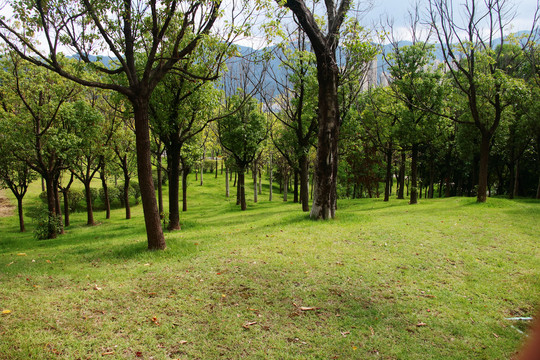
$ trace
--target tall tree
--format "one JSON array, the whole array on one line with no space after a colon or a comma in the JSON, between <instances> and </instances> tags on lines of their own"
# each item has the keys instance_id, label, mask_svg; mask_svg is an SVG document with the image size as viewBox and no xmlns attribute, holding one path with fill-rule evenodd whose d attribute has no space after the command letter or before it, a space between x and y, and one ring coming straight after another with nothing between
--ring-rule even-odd
<instances>
[{"instance_id":1,"label":"tall tree","mask_svg":"<svg viewBox=\"0 0 540 360\"><path fill-rule=\"evenodd\" d=\"M312 11L308 8L303 0L287 0L278 2L291 10L310 40L313 51L316 57L317 67L317 77L319 86L318 101L318 143L314 179L314 193L310 217L314 219L327 219L334 218L337 205L337 183L338 141L340 125L338 95L338 80L339 70L336 58L336 52L339 42L339 32L351 4L351 0L342 0L337 3L332 0L325 0L327 23L324 28L318 23Z\"/></svg>"}]
</instances>

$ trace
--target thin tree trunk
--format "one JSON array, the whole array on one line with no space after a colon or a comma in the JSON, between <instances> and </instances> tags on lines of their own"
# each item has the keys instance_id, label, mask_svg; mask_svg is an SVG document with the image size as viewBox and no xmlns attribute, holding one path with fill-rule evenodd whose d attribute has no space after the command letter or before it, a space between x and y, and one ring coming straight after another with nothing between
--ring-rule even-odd
<instances>
[{"instance_id":1,"label":"thin tree trunk","mask_svg":"<svg viewBox=\"0 0 540 360\"><path fill-rule=\"evenodd\" d=\"M87 225L89 226L93 226L95 225L93 216L92 199L90 184L91 183L84 183L85 190L85 194L87 213Z\"/></svg>"},{"instance_id":2,"label":"thin tree trunk","mask_svg":"<svg viewBox=\"0 0 540 360\"><path fill-rule=\"evenodd\" d=\"M240 169L238 173L238 186L240 198L240 202L241 210L243 211L247 209L246 199L245 194L245 177L244 170Z\"/></svg>"},{"instance_id":3,"label":"thin tree trunk","mask_svg":"<svg viewBox=\"0 0 540 360\"><path fill-rule=\"evenodd\" d=\"M272 169L273 171L272 164L272 154L270 154L270 159L268 167L269 179L269 201L272 201L273 199L273 174Z\"/></svg>"},{"instance_id":4,"label":"thin tree trunk","mask_svg":"<svg viewBox=\"0 0 540 360\"><path fill-rule=\"evenodd\" d=\"M218 158L216 153L215 162L215 177L217 180L218 174Z\"/></svg>"},{"instance_id":5,"label":"thin tree trunk","mask_svg":"<svg viewBox=\"0 0 540 360\"><path fill-rule=\"evenodd\" d=\"M417 179L418 153L418 145L416 143L412 145L411 168L411 181L410 200L409 204L417 204L418 200L418 188L417 190L418 183ZM420 196L421 198L421 193Z\"/></svg>"},{"instance_id":6,"label":"thin tree trunk","mask_svg":"<svg viewBox=\"0 0 540 360\"><path fill-rule=\"evenodd\" d=\"M180 230L179 213L179 194L180 172L180 164L181 160L180 155L181 148L177 144L170 144L169 148L167 149L169 181L169 217L168 230ZM184 165L182 161L182 169Z\"/></svg>"},{"instance_id":7,"label":"thin tree trunk","mask_svg":"<svg viewBox=\"0 0 540 360\"><path fill-rule=\"evenodd\" d=\"M182 211L187 211L187 179L189 172L189 168L183 166L182 173Z\"/></svg>"},{"instance_id":8,"label":"thin tree trunk","mask_svg":"<svg viewBox=\"0 0 540 360\"><path fill-rule=\"evenodd\" d=\"M283 179L283 201L285 202L287 201L288 189L288 177L285 176Z\"/></svg>"},{"instance_id":9,"label":"thin tree trunk","mask_svg":"<svg viewBox=\"0 0 540 360\"><path fill-rule=\"evenodd\" d=\"M253 166L252 176L253 180L254 198L254 203L257 203L258 199L257 179L257 172L256 168L257 166L256 161L254 161Z\"/></svg>"},{"instance_id":10,"label":"thin tree trunk","mask_svg":"<svg viewBox=\"0 0 540 360\"><path fill-rule=\"evenodd\" d=\"M124 196L125 213L126 215L125 214L126 219L131 219L131 214L129 200L129 188L130 178L128 177L125 178L124 187L124 191L123 198Z\"/></svg>"},{"instance_id":11,"label":"thin tree trunk","mask_svg":"<svg viewBox=\"0 0 540 360\"><path fill-rule=\"evenodd\" d=\"M300 199L302 207L302 211L307 212L309 211L309 162L307 156L303 155L300 158L300 164L299 162L300 170Z\"/></svg>"},{"instance_id":12,"label":"thin tree trunk","mask_svg":"<svg viewBox=\"0 0 540 360\"><path fill-rule=\"evenodd\" d=\"M517 159L516 162L515 169L515 173L513 191L513 197L514 197L518 196L519 190L518 192L519 186L519 159Z\"/></svg>"},{"instance_id":13,"label":"thin tree trunk","mask_svg":"<svg viewBox=\"0 0 540 360\"><path fill-rule=\"evenodd\" d=\"M17 204L19 220L20 232L25 232L25 228L23 210L23 197L21 196L17 196Z\"/></svg>"},{"instance_id":14,"label":"thin tree trunk","mask_svg":"<svg viewBox=\"0 0 540 360\"><path fill-rule=\"evenodd\" d=\"M45 181L43 177L41 177L41 188L43 193L46 189L45 185Z\"/></svg>"},{"instance_id":15,"label":"thin tree trunk","mask_svg":"<svg viewBox=\"0 0 540 360\"><path fill-rule=\"evenodd\" d=\"M162 163L161 154L157 154L157 176L158 198L158 209L161 219L161 214L163 214L164 210L163 199L162 178Z\"/></svg>"},{"instance_id":16,"label":"thin tree trunk","mask_svg":"<svg viewBox=\"0 0 540 360\"><path fill-rule=\"evenodd\" d=\"M49 230L48 239L53 239L57 237L56 227L50 222L54 220L53 217L56 216L55 202L55 196L53 186L53 182L50 175L45 177L45 181L47 197L47 203L49 215L48 218L49 226Z\"/></svg>"},{"instance_id":17,"label":"thin tree trunk","mask_svg":"<svg viewBox=\"0 0 540 360\"><path fill-rule=\"evenodd\" d=\"M70 226L70 218L69 201L68 190L61 192L63 193L64 211L64 227L66 227Z\"/></svg>"},{"instance_id":18,"label":"thin tree trunk","mask_svg":"<svg viewBox=\"0 0 540 360\"><path fill-rule=\"evenodd\" d=\"M391 174L392 166L391 162L392 160L392 150L391 145L390 143L386 151L386 172L385 191L384 200L382 200L386 202L389 201L390 194L391 188L391 184L392 172Z\"/></svg>"},{"instance_id":19,"label":"thin tree trunk","mask_svg":"<svg viewBox=\"0 0 540 360\"><path fill-rule=\"evenodd\" d=\"M293 203L298 203L299 201L299 172L296 168L294 171L294 179L293 198Z\"/></svg>"},{"instance_id":20,"label":"thin tree trunk","mask_svg":"<svg viewBox=\"0 0 540 360\"><path fill-rule=\"evenodd\" d=\"M258 171L258 194L261 195L262 195L262 171L260 168Z\"/></svg>"},{"instance_id":21,"label":"thin tree trunk","mask_svg":"<svg viewBox=\"0 0 540 360\"><path fill-rule=\"evenodd\" d=\"M405 177L406 155L404 150L402 150L401 153L401 161L399 169L399 187L397 197L397 199L404 199L405 178Z\"/></svg>"},{"instance_id":22,"label":"thin tree trunk","mask_svg":"<svg viewBox=\"0 0 540 360\"><path fill-rule=\"evenodd\" d=\"M106 213L106 219L110 219L111 212L110 201L107 182L106 179L104 166L103 165L100 173L100 177L104 194L104 198ZM68 210L67 206L64 206L65 217L68 218L68 214L69 210ZM67 195L65 192L64 197L64 199ZM64 204L66 204L65 198L64 200Z\"/></svg>"},{"instance_id":23,"label":"thin tree trunk","mask_svg":"<svg viewBox=\"0 0 540 360\"><path fill-rule=\"evenodd\" d=\"M478 183L477 202L481 203L486 202L487 183L488 177L489 148L491 139L491 134L490 136L487 132L483 132L482 135L480 155L478 178Z\"/></svg>"},{"instance_id":24,"label":"thin tree trunk","mask_svg":"<svg viewBox=\"0 0 540 360\"><path fill-rule=\"evenodd\" d=\"M227 166L225 169L225 179L226 195L227 199L230 195L229 182L229 169Z\"/></svg>"}]
</instances>

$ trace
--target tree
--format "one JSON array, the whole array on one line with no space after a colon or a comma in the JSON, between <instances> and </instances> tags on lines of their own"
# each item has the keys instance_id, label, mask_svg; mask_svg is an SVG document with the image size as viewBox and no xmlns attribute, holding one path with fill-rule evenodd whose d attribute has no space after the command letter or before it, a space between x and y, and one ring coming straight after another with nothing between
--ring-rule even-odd
<instances>
[{"instance_id":1,"label":"tree","mask_svg":"<svg viewBox=\"0 0 540 360\"><path fill-rule=\"evenodd\" d=\"M314 219L327 219L334 218L337 204L337 182L338 141L340 124L339 114L340 110L338 100L338 80L339 70L336 59L336 51L339 41L339 30L350 7L351 0L343 0L337 4L331 0L325 1L327 21L325 34L322 27L318 24L314 15L308 8L303 0L288 0L284 2L278 1L293 12L302 28L310 40L313 51L316 57L317 67L317 77L319 86L318 101L318 133L317 154L315 163L314 186L314 193L310 217Z\"/></svg>"},{"instance_id":2,"label":"tree","mask_svg":"<svg viewBox=\"0 0 540 360\"><path fill-rule=\"evenodd\" d=\"M456 120L473 124L480 133L480 156L478 168L478 179L477 202L486 202L490 145L495 133L500 124L504 112L511 104L510 99L507 95L512 92L513 84L501 66L507 27L511 20L510 4L504 0L488 0L482 5L473 0L466 1L463 5L462 17L456 16L451 3L447 0L429 0L431 22L438 39L447 69L453 81L456 91L466 98L469 111L465 118ZM538 18L538 9L534 15L533 30ZM500 37L500 43L496 42L496 37ZM529 37L525 43L531 41Z\"/></svg>"},{"instance_id":3,"label":"tree","mask_svg":"<svg viewBox=\"0 0 540 360\"><path fill-rule=\"evenodd\" d=\"M87 213L87 225L91 226L95 225L93 214L93 210L92 197L90 185L95 175L102 167L102 157L104 153L104 143L106 142L107 134L103 132L105 120L102 114L85 101L77 101L71 105L69 110L64 112L67 119L71 124L71 133L80 139L79 143L74 154L69 160L71 170L73 175L84 184ZM95 102L94 98L89 100Z\"/></svg>"},{"instance_id":4,"label":"tree","mask_svg":"<svg viewBox=\"0 0 540 360\"><path fill-rule=\"evenodd\" d=\"M243 94L232 95L227 105L228 109L239 109L239 110L218 120L218 133L219 139L224 149L229 152L234 159L237 168L238 176L238 198L241 206L241 210L246 210L245 185L245 171L258 153L259 148L261 144L267 137L267 129L265 116L260 111L260 105L255 98L250 97L246 102ZM245 104L240 107L243 102Z\"/></svg>"},{"instance_id":5,"label":"tree","mask_svg":"<svg viewBox=\"0 0 540 360\"><path fill-rule=\"evenodd\" d=\"M131 217L130 204L129 206L130 182L132 177L136 170L136 166L135 141L133 131L130 127L129 120L127 118L117 130L112 142L113 151L116 155L116 163L122 170L124 178L123 193L122 202L125 207L126 219L130 219Z\"/></svg>"},{"instance_id":6,"label":"tree","mask_svg":"<svg viewBox=\"0 0 540 360\"><path fill-rule=\"evenodd\" d=\"M66 160L78 143L79 139L68 132L68 124L61 119L61 115L66 104L76 98L79 92L79 88L76 84L67 82L56 74L46 69L39 68L13 55L10 59L3 63L4 69L2 82L4 91L9 94L11 100L8 105L8 111L15 115L7 124L7 131L13 135L12 147L14 154L20 161L24 161L30 168L41 175L45 181L50 225L59 220L55 218L61 215L58 192L58 182L62 170L67 168ZM57 226L49 226L48 238L56 238Z\"/></svg>"},{"instance_id":7,"label":"tree","mask_svg":"<svg viewBox=\"0 0 540 360\"><path fill-rule=\"evenodd\" d=\"M197 47L200 40L209 33L219 14L221 1L165 1L151 0L143 6L130 0L111 0L93 1L85 0L80 3L67 0L54 0L46 3L40 0L30 1L16 1L11 3L15 15L13 20L23 24L22 29L5 19L0 19L0 38L26 60L85 86L113 90L125 96L131 104L134 112L136 136L137 164L149 250L157 250L166 248L153 184L149 132L148 106L151 95L156 86L168 72L172 71L180 60L188 57ZM89 68L107 75L99 80L89 80L76 69L68 69L62 61L62 52L66 49L75 53L81 64L87 64ZM115 57L106 67L102 64L100 56L106 50ZM45 40L46 52L37 47L34 36L41 35ZM137 54L144 54L144 59L140 65L136 60Z\"/></svg>"}]
</instances>

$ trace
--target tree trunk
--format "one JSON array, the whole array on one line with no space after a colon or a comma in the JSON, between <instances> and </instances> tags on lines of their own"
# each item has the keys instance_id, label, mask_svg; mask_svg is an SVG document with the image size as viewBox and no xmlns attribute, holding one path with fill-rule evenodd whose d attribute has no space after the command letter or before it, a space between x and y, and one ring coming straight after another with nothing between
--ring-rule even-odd
<instances>
[{"instance_id":1,"label":"tree trunk","mask_svg":"<svg viewBox=\"0 0 540 360\"><path fill-rule=\"evenodd\" d=\"M299 172L296 168L294 171L294 179L293 198L293 203L298 203L299 201Z\"/></svg>"},{"instance_id":2,"label":"tree trunk","mask_svg":"<svg viewBox=\"0 0 540 360\"><path fill-rule=\"evenodd\" d=\"M161 154L157 153L157 177L158 197L158 209L161 219L161 214L163 214L164 208L163 203L163 199L162 178L162 163Z\"/></svg>"},{"instance_id":3,"label":"tree trunk","mask_svg":"<svg viewBox=\"0 0 540 360\"><path fill-rule=\"evenodd\" d=\"M273 199L273 184L272 159L272 155L270 155L270 159L268 167L269 179L269 201L272 201Z\"/></svg>"},{"instance_id":4,"label":"tree trunk","mask_svg":"<svg viewBox=\"0 0 540 360\"><path fill-rule=\"evenodd\" d=\"M335 217L336 201L337 172L338 154L339 120L339 108L337 87L339 71L337 65L334 51L327 49L327 52L323 54L317 54L317 75L319 87L318 102L318 141L316 158L315 162L314 185L314 192L312 205L310 216L313 219L329 219Z\"/></svg>"},{"instance_id":5,"label":"tree trunk","mask_svg":"<svg viewBox=\"0 0 540 360\"><path fill-rule=\"evenodd\" d=\"M46 191L45 182L45 181L43 177L41 177L41 186L42 192Z\"/></svg>"},{"instance_id":6,"label":"tree trunk","mask_svg":"<svg viewBox=\"0 0 540 360\"><path fill-rule=\"evenodd\" d=\"M200 186L203 186L203 177L205 161L205 150L203 150L203 154L201 162L200 173Z\"/></svg>"},{"instance_id":7,"label":"tree trunk","mask_svg":"<svg viewBox=\"0 0 540 360\"><path fill-rule=\"evenodd\" d=\"M489 148L490 147L491 135L487 132L483 132L482 135L481 145L480 152L480 158L478 172L478 183L477 202L481 203L486 202L487 183L488 177Z\"/></svg>"},{"instance_id":8,"label":"tree trunk","mask_svg":"<svg viewBox=\"0 0 540 360\"><path fill-rule=\"evenodd\" d=\"M48 239L53 239L57 237L57 233L56 228L50 221L54 221L54 216L56 216L56 212L55 205L56 201L53 186L53 182L50 175L45 177L45 181L47 197L48 217L49 226L49 230Z\"/></svg>"},{"instance_id":9,"label":"tree trunk","mask_svg":"<svg viewBox=\"0 0 540 360\"><path fill-rule=\"evenodd\" d=\"M70 226L70 216L69 203L68 190L66 190L62 192L63 196L64 208L64 227L66 227Z\"/></svg>"},{"instance_id":10,"label":"tree trunk","mask_svg":"<svg viewBox=\"0 0 540 360\"><path fill-rule=\"evenodd\" d=\"M109 194L108 189L105 173L104 167L103 166L100 173L100 177L104 194L105 199L104 199L106 211L106 219L110 219L110 215L111 211ZM64 209L66 218L68 217L68 212L69 212L68 208L64 205L65 211ZM67 194L64 194L64 198L66 197ZM66 204L65 198L64 203Z\"/></svg>"},{"instance_id":11,"label":"tree trunk","mask_svg":"<svg viewBox=\"0 0 540 360\"><path fill-rule=\"evenodd\" d=\"M229 181L229 169L227 166L225 169L225 177L226 197L228 198L230 196Z\"/></svg>"},{"instance_id":12,"label":"tree trunk","mask_svg":"<svg viewBox=\"0 0 540 360\"><path fill-rule=\"evenodd\" d=\"M287 202L288 188L288 177L285 176L283 179L283 201L286 202Z\"/></svg>"},{"instance_id":13,"label":"tree trunk","mask_svg":"<svg viewBox=\"0 0 540 360\"><path fill-rule=\"evenodd\" d=\"M182 211L187 211L187 178L189 174L189 168L183 166L182 175ZM180 225L178 225L178 228L180 228Z\"/></svg>"},{"instance_id":14,"label":"tree trunk","mask_svg":"<svg viewBox=\"0 0 540 360\"><path fill-rule=\"evenodd\" d=\"M412 145L411 168L411 177L410 204L417 204L418 200L418 191L417 187L418 181L417 182L418 153L418 144L414 144Z\"/></svg>"},{"instance_id":15,"label":"tree trunk","mask_svg":"<svg viewBox=\"0 0 540 360\"><path fill-rule=\"evenodd\" d=\"M215 177L217 180L218 174L218 158L216 153L215 164Z\"/></svg>"},{"instance_id":16,"label":"tree trunk","mask_svg":"<svg viewBox=\"0 0 540 360\"><path fill-rule=\"evenodd\" d=\"M246 199L245 194L245 176L244 171L245 170L241 169L238 172L238 186L240 201L241 210L243 211L247 209Z\"/></svg>"},{"instance_id":17,"label":"tree trunk","mask_svg":"<svg viewBox=\"0 0 540 360\"><path fill-rule=\"evenodd\" d=\"M300 199L302 207L302 211L307 212L309 211L309 163L308 159L306 155L302 155L299 160L300 174Z\"/></svg>"},{"instance_id":18,"label":"tree trunk","mask_svg":"<svg viewBox=\"0 0 540 360\"><path fill-rule=\"evenodd\" d=\"M391 173L392 167L392 163L391 165L392 157L392 151L391 144L390 144L386 151L386 172L385 191L384 200L382 200L386 202L389 201L390 194L391 190L392 172Z\"/></svg>"},{"instance_id":19,"label":"tree trunk","mask_svg":"<svg viewBox=\"0 0 540 360\"><path fill-rule=\"evenodd\" d=\"M512 190L513 192L513 197L514 197L518 196L519 192L518 190L519 188L519 159L516 160L515 168L514 185Z\"/></svg>"},{"instance_id":20,"label":"tree trunk","mask_svg":"<svg viewBox=\"0 0 540 360\"><path fill-rule=\"evenodd\" d=\"M262 195L262 171L260 168L258 171L258 194L261 195Z\"/></svg>"},{"instance_id":21,"label":"tree trunk","mask_svg":"<svg viewBox=\"0 0 540 360\"><path fill-rule=\"evenodd\" d=\"M93 215L92 200L92 196L91 192L90 183L84 183L85 191L85 196L87 212L87 226L91 226L95 225Z\"/></svg>"},{"instance_id":22,"label":"tree trunk","mask_svg":"<svg viewBox=\"0 0 540 360\"><path fill-rule=\"evenodd\" d=\"M17 202L18 214L19 218L20 232L25 232L25 228L23 212L23 197L21 196L17 196Z\"/></svg>"},{"instance_id":23,"label":"tree trunk","mask_svg":"<svg viewBox=\"0 0 540 360\"><path fill-rule=\"evenodd\" d=\"M257 168L256 160L253 164L253 168L252 175L253 180L254 198L254 203L257 203L258 199L257 179L257 171L256 166Z\"/></svg>"},{"instance_id":24,"label":"tree trunk","mask_svg":"<svg viewBox=\"0 0 540 360\"><path fill-rule=\"evenodd\" d=\"M169 178L169 219L168 230L180 230L179 213L179 194L180 172L180 161L181 163L180 154L181 148L177 144L173 144L167 148L167 155L168 159L167 162Z\"/></svg>"},{"instance_id":25,"label":"tree trunk","mask_svg":"<svg viewBox=\"0 0 540 360\"><path fill-rule=\"evenodd\" d=\"M164 237L153 183L151 157L150 135L148 112L148 98L144 99L132 99L133 110L134 110L136 142L137 162L138 176L141 194L147 236L148 250L156 250L165 249L166 245Z\"/></svg>"},{"instance_id":26,"label":"tree trunk","mask_svg":"<svg viewBox=\"0 0 540 360\"><path fill-rule=\"evenodd\" d=\"M397 199L404 199L405 178L405 177L406 155L404 150L402 150L401 153L401 161L399 169L399 187L397 197Z\"/></svg>"}]
</instances>

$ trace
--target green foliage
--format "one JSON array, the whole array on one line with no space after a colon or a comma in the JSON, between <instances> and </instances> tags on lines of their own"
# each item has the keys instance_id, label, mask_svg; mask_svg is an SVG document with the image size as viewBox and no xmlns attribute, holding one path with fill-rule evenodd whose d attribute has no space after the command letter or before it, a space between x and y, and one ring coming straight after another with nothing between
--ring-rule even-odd
<instances>
[{"instance_id":1,"label":"green foliage","mask_svg":"<svg viewBox=\"0 0 540 360\"><path fill-rule=\"evenodd\" d=\"M69 205L69 208L70 212L75 212L81 209L81 203L85 198L84 190L80 190L70 189L67 193Z\"/></svg>"},{"instance_id":2,"label":"green foliage","mask_svg":"<svg viewBox=\"0 0 540 360\"><path fill-rule=\"evenodd\" d=\"M130 195L134 197L136 205L137 204L139 204L141 193L140 187L138 182L130 181Z\"/></svg>"},{"instance_id":3,"label":"green foliage","mask_svg":"<svg viewBox=\"0 0 540 360\"><path fill-rule=\"evenodd\" d=\"M34 230L34 235L37 240L44 240L49 238L51 234L60 234L63 229L62 219L59 215L49 213L44 207L43 209L38 217L36 226Z\"/></svg>"}]
</instances>

